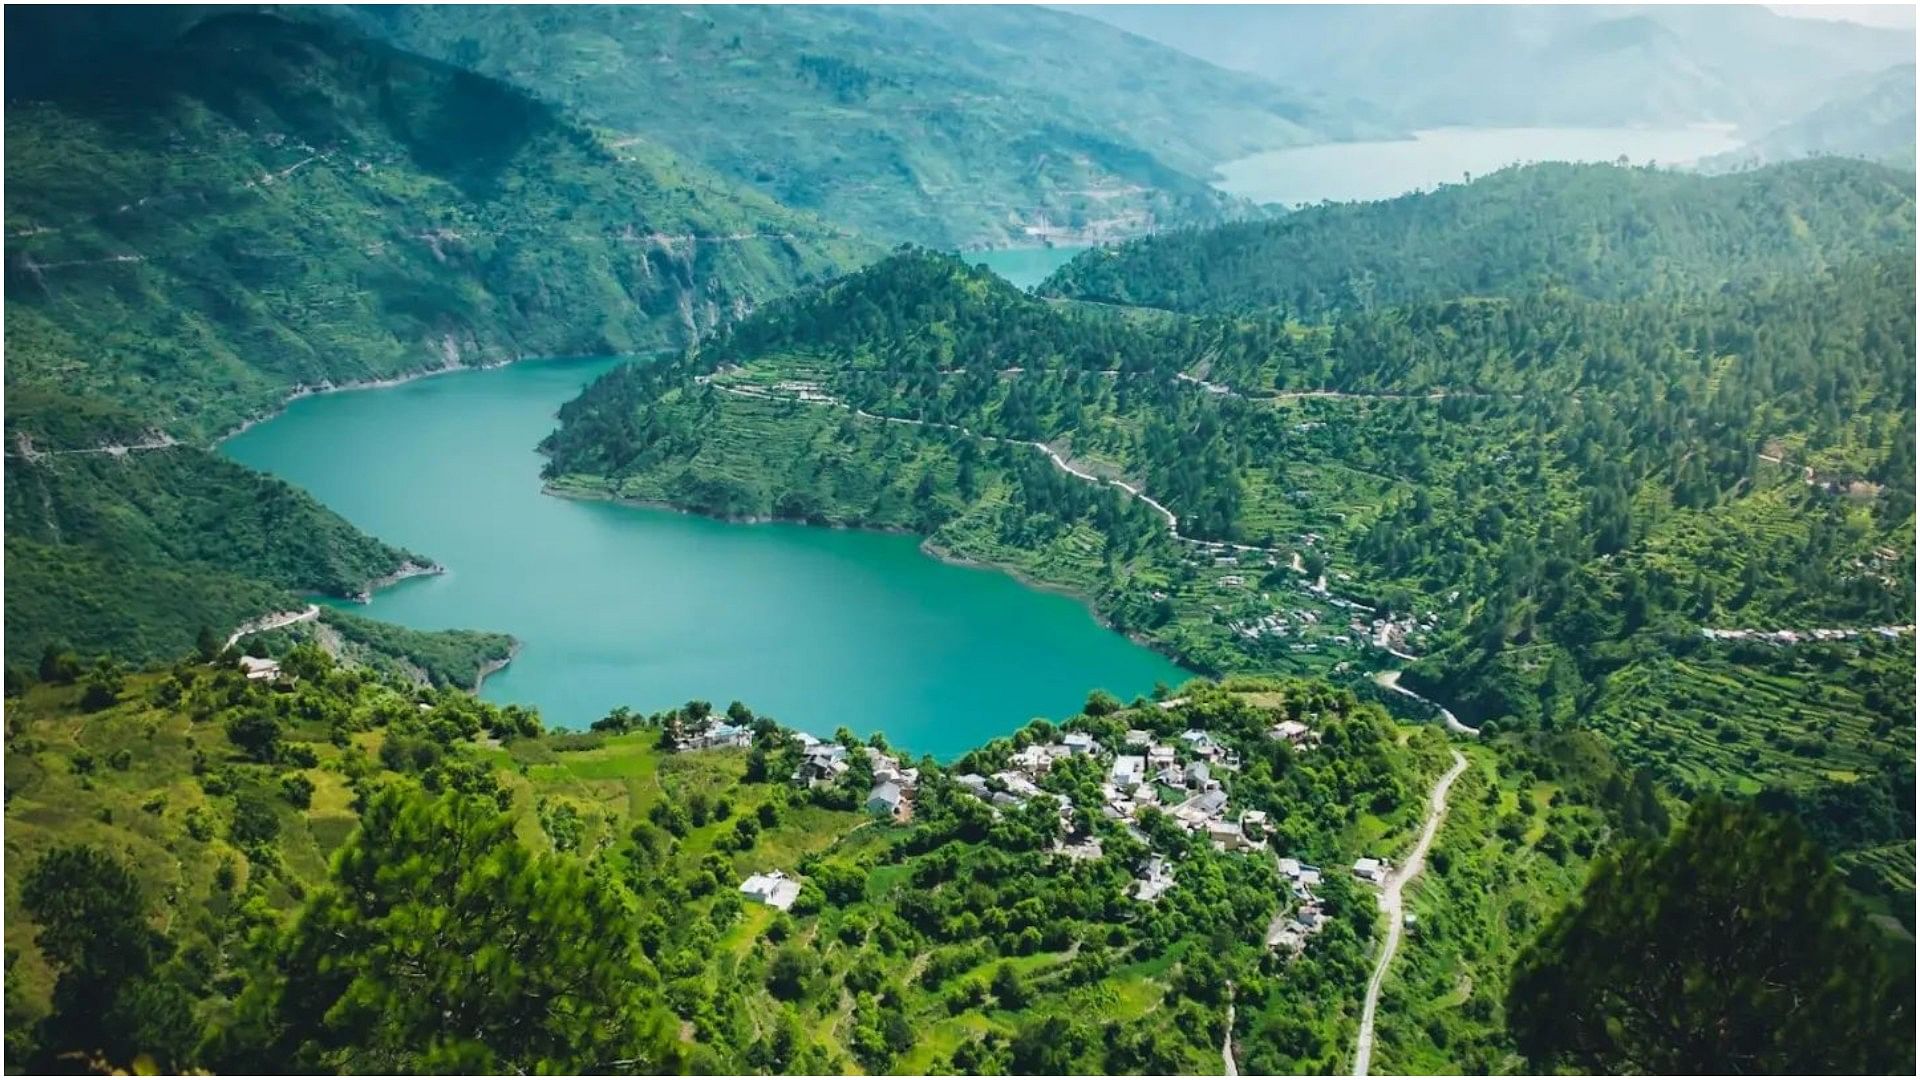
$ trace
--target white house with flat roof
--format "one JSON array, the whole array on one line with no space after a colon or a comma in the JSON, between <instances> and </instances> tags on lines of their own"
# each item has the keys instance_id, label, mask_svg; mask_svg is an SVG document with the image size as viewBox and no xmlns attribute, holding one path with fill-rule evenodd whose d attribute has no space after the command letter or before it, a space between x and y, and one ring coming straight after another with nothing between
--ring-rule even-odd
<instances>
[{"instance_id":1,"label":"white house with flat roof","mask_svg":"<svg viewBox=\"0 0 1920 1080\"><path fill-rule=\"evenodd\" d=\"M776 870L763 874L753 874L738 888L746 897L782 911L789 911L798 896L801 888L799 881L787 877L782 871Z\"/></svg>"}]
</instances>

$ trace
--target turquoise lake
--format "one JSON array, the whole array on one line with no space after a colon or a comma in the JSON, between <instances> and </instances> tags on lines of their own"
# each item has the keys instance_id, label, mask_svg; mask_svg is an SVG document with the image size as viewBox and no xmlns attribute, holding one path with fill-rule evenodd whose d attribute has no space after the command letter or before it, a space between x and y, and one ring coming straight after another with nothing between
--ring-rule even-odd
<instances>
[{"instance_id":1,"label":"turquoise lake","mask_svg":"<svg viewBox=\"0 0 1920 1080\"><path fill-rule=\"evenodd\" d=\"M1740 145L1732 130L1716 124L1669 128L1443 128L1416 132L1412 138L1387 141L1329 143L1263 153L1219 165L1216 187L1254 201L1295 206L1320 202L1384 199L1446 183L1459 183L1465 174L1480 175L1514 164L1550 161L1612 161L1624 156L1630 163L1684 166Z\"/></svg>"},{"instance_id":2,"label":"turquoise lake","mask_svg":"<svg viewBox=\"0 0 1920 1080\"><path fill-rule=\"evenodd\" d=\"M1059 267L1087 248L1083 246L1055 246L1003 249L962 252L961 256L970 264L982 264L1024 290L1038 284Z\"/></svg>"},{"instance_id":3,"label":"turquoise lake","mask_svg":"<svg viewBox=\"0 0 1920 1080\"><path fill-rule=\"evenodd\" d=\"M731 524L664 511L542 495L536 443L553 428L555 409L616 360L533 361L427 378L393 387L309 397L223 444L229 457L297 484L370 533L440 562L447 574L402 582L356 611L418 629L477 628L509 632L522 642L518 658L484 684L485 699L538 706L551 726L582 727L620 704L649 712L696 697L724 705L737 698L791 726L826 736L842 724L861 734L883 729L896 745L945 758L1035 718L1069 715L1095 687L1127 698L1189 677L1172 662L1106 629L1073 598L1031 589L996 571L949 565L922 554L914 537L778 525Z\"/></svg>"}]
</instances>

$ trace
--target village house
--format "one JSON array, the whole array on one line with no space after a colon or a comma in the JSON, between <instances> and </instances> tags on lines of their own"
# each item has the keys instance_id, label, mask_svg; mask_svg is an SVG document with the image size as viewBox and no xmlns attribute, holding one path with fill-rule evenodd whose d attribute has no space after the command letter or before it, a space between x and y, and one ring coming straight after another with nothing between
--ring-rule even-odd
<instances>
[{"instance_id":1,"label":"village house","mask_svg":"<svg viewBox=\"0 0 1920 1080\"><path fill-rule=\"evenodd\" d=\"M1171 745L1154 745L1149 748L1146 755L1147 765L1150 771L1158 772L1177 763L1177 750Z\"/></svg>"},{"instance_id":2,"label":"village house","mask_svg":"<svg viewBox=\"0 0 1920 1080\"><path fill-rule=\"evenodd\" d=\"M1185 743L1189 752L1204 759L1211 759L1219 753L1219 746L1210 734L1204 730L1190 729L1179 736L1180 741Z\"/></svg>"},{"instance_id":3,"label":"village house","mask_svg":"<svg viewBox=\"0 0 1920 1080\"><path fill-rule=\"evenodd\" d=\"M885 781L878 784L870 791L865 804L868 812L879 817L887 817L897 821L905 821L910 815L910 802L900 784L894 781Z\"/></svg>"},{"instance_id":4,"label":"village house","mask_svg":"<svg viewBox=\"0 0 1920 1080\"><path fill-rule=\"evenodd\" d=\"M1162 856L1155 855L1148 858L1140 870L1136 879L1134 891L1135 898L1143 902L1151 902L1156 900L1175 884L1173 873Z\"/></svg>"},{"instance_id":5,"label":"village house","mask_svg":"<svg viewBox=\"0 0 1920 1080\"><path fill-rule=\"evenodd\" d=\"M1010 759L1011 766L1029 776L1037 778L1050 770L1054 760L1053 747L1036 744L1027 747L1013 754Z\"/></svg>"},{"instance_id":6,"label":"village house","mask_svg":"<svg viewBox=\"0 0 1920 1080\"><path fill-rule=\"evenodd\" d=\"M1070 732L1063 738L1062 743L1070 754L1077 755L1086 755L1096 753L1099 749L1099 745L1092 735L1082 732Z\"/></svg>"},{"instance_id":7,"label":"village house","mask_svg":"<svg viewBox=\"0 0 1920 1080\"><path fill-rule=\"evenodd\" d=\"M1298 721L1289 719L1278 722L1269 732L1269 736L1278 741L1284 741L1298 749L1311 742L1317 742L1318 736L1309 726Z\"/></svg>"},{"instance_id":8,"label":"village house","mask_svg":"<svg viewBox=\"0 0 1920 1080\"><path fill-rule=\"evenodd\" d=\"M750 728L728 723L720 723L712 726L702 733L688 737L680 749L687 750L733 748L745 748L751 746L753 734Z\"/></svg>"},{"instance_id":9,"label":"village house","mask_svg":"<svg viewBox=\"0 0 1920 1080\"><path fill-rule=\"evenodd\" d=\"M1240 822L1242 829L1251 839L1263 839L1266 833L1268 825L1268 816L1265 811L1248 809L1244 811L1241 816Z\"/></svg>"},{"instance_id":10,"label":"village house","mask_svg":"<svg viewBox=\"0 0 1920 1080\"><path fill-rule=\"evenodd\" d=\"M247 679L260 681L278 678L281 673L280 665L277 660L242 655L239 660L239 664Z\"/></svg>"},{"instance_id":11,"label":"village house","mask_svg":"<svg viewBox=\"0 0 1920 1080\"><path fill-rule=\"evenodd\" d=\"M1041 789L1029 779L1019 773L1010 771L1003 771L993 774L992 779L1000 783L1006 793L1021 801L1040 795Z\"/></svg>"},{"instance_id":12,"label":"village house","mask_svg":"<svg viewBox=\"0 0 1920 1080\"><path fill-rule=\"evenodd\" d=\"M1227 803L1227 794L1217 789L1196 795L1174 808L1171 814L1179 824L1189 832L1200 830L1221 814Z\"/></svg>"},{"instance_id":13,"label":"village house","mask_svg":"<svg viewBox=\"0 0 1920 1080\"><path fill-rule=\"evenodd\" d=\"M1109 783L1123 791L1129 791L1144 781L1146 774L1146 763L1144 757L1123 755L1115 758L1109 773Z\"/></svg>"},{"instance_id":14,"label":"village house","mask_svg":"<svg viewBox=\"0 0 1920 1080\"><path fill-rule=\"evenodd\" d=\"M984 801L989 799L993 793L985 776L975 773L958 775L954 777L954 782L969 794Z\"/></svg>"},{"instance_id":15,"label":"village house","mask_svg":"<svg viewBox=\"0 0 1920 1080\"><path fill-rule=\"evenodd\" d=\"M1125 735L1125 745L1131 748L1142 748L1151 745L1153 741L1153 733L1143 729L1129 729Z\"/></svg>"},{"instance_id":16,"label":"village house","mask_svg":"<svg viewBox=\"0 0 1920 1080\"><path fill-rule=\"evenodd\" d=\"M1073 861L1090 861L1099 859L1104 855L1102 841L1097 837L1089 837L1080 842L1069 844L1062 840L1056 840L1052 851Z\"/></svg>"},{"instance_id":17,"label":"village house","mask_svg":"<svg viewBox=\"0 0 1920 1080\"><path fill-rule=\"evenodd\" d=\"M1280 872L1289 882L1296 895L1305 900L1313 900L1311 889L1319 885L1322 879L1322 871L1317 867L1303 863L1297 859L1286 857L1278 860Z\"/></svg>"},{"instance_id":18,"label":"village house","mask_svg":"<svg viewBox=\"0 0 1920 1080\"><path fill-rule=\"evenodd\" d=\"M789 911L797 899L801 888L800 882L786 876L782 871L775 870L765 874L755 874L747 878L738 889L748 898L782 911Z\"/></svg>"},{"instance_id":19,"label":"village house","mask_svg":"<svg viewBox=\"0 0 1920 1080\"><path fill-rule=\"evenodd\" d=\"M919 769L903 767L898 759L873 747L866 747L865 751L877 782L894 782L910 793L917 784Z\"/></svg>"},{"instance_id":20,"label":"village house","mask_svg":"<svg viewBox=\"0 0 1920 1080\"><path fill-rule=\"evenodd\" d=\"M833 783L846 773L850 767L847 749L838 743L819 742L804 749L801 763L792 777L794 781L814 787Z\"/></svg>"},{"instance_id":21,"label":"village house","mask_svg":"<svg viewBox=\"0 0 1920 1080\"><path fill-rule=\"evenodd\" d=\"M1210 771L1206 763L1201 761L1197 761L1188 765L1185 771L1185 786L1190 790L1198 790L1202 791L1216 789L1221 785L1211 777Z\"/></svg>"},{"instance_id":22,"label":"village house","mask_svg":"<svg viewBox=\"0 0 1920 1080\"><path fill-rule=\"evenodd\" d=\"M1357 860L1353 866L1353 872L1356 877L1373 884L1383 884L1390 868L1384 860L1370 857L1364 857Z\"/></svg>"},{"instance_id":23,"label":"village house","mask_svg":"<svg viewBox=\"0 0 1920 1080\"><path fill-rule=\"evenodd\" d=\"M1207 823L1206 830L1208 839L1218 851L1240 851L1256 846L1245 834L1239 823L1216 819Z\"/></svg>"}]
</instances>

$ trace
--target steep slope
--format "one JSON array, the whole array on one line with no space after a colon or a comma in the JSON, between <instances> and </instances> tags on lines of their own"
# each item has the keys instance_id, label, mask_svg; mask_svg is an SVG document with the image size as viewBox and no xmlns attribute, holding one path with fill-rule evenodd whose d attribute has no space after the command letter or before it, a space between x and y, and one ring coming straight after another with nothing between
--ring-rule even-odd
<instances>
[{"instance_id":1,"label":"steep slope","mask_svg":"<svg viewBox=\"0 0 1920 1080\"><path fill-rule=\"evenodd\" d=\"M1221 70L1092 21L1040 8L786 7L380 7L356 8L355 20L399 44L503 78L614 129L646 136L778 199L879 236L947 247L1137 235L1158 226L1211 221L1246 211L1201 181L1214 163L1263 149L1389 130L1306 102L1261 81Z\"/></svg>"},{"instance_id":2,"label":"steep slope","mask_svg":"<svg viewBox=\"0 0 1920 1080\"><path fill-rule=\"evenodd\" d=\"M351 596L410 561L286 485L239 468L203 449L207 441L277 407L295 389L556 353L636 352L676 346L798 284L857 263L872 249L636 142L614 146L517 90L371 41L340 26L258 14L18 8L7 13L10 59L48 41L47 63L10 65L6 171L7 527L12 581L34 589L31 601L8 604L8 661L20 663L53 642L143 660L183 652L202 623L223 630L300 590Z\"/></svg>"},{"instance_id":3,"label":"steep slope","mask_svg":"<svg viewBox=\"0 0 1920 1080\"><path fill-rule=\"evenodd\" d=\"M275 404L289 388L539 354L628 351L675 345L795 283L842 268L864 253L828 228L682 167L652 146L607 144L515 90L328 27L261 15L217 15L149 49L102 62L8 109L7 225L9 379L101 395L180 435L214 435Z\"/></svg>"},{"instance_id":4,"label":"steep slope","mask_svg":"<svg viewBox=\"0 0 1920 1080\"><path fill-rule=\"evenodd\" d=\"M1713 120L1763 128L1797 115L1835 79L1914 61L1913 34L1846 23L1785 17L1756 6L1655 6L1437 5L1433 6L1281 5L1253 8L1096 5L1070 8L1230 68L1258 74L1286 86L1355 96L1379 105L1393 118L1412 127L1679 124Z\"/></svg>"},{"instance_id":5,"label":"steep slope","mask_svg":"<svg viewBox=\"0 0 1920 1080\"><path fill-rule=\"evenodd\" d=\"M1915 65L1904 63L1867 77L1846 80L1839 91L1806 113L1768 131L1740 148L1702 162L1703 169L1722 169L1791 160L1818 154L1863 158L1912 171L1915 166L1916 94Z\"/></svg>"},{"instance_id":6,"label":"steep slope","mask_svg":"<svg viewBox=\"0 0 1920 1080\"><path fill-rule=\"evenodd\" d=\"M1762 274L1799 272L1912 245L1915 221L1913 175L1862 162L1820 159L1716 178L1645 168L1552 164L1510 169L1466 183L1380 202L1309 208L1278 220L1162 235L1079 255L1040 287L1051 295L1190 311L1224 311L1277 307L1302 316L1459 295L1514 295L1557 283L1592 298L1613 299L1664 289L1703 290Z\"/></svg>"}]
</instances>

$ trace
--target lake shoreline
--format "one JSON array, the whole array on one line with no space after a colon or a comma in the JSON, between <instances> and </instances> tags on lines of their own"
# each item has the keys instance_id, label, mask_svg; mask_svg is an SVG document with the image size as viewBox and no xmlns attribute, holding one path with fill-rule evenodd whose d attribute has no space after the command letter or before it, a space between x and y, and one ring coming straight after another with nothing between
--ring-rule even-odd
<instances>
[{"instance_id":1,"label":"lake shoreline","mask_svg":"<svg viewBox=\"0 0 1920 1080\"><path fill-rule=\"evenodd\" d=\"M278 404L267 411L245 419L236 426L213 439L209 449L214 449L262 424L278 418L294 403L307 398L343 393L389 389L440 376L491 371L530 361L580 361L603 358L595 354L586 354L557 356L527 354L481 364L454 364L416 370L404 374L378 379L353 380L337 383L326 381L312 385L300 384L290 388ZM643 354L616 354L612 357L623 362L644 358Z\"/></svg>"},{"instance_id":2,"label":"lake shoreline","mask_svg":"<svg viewBox=\"0 0 1920 1080\"><path fill-rule=\"evenodd\" d=\"M508 667L518 657L523 644L515 637L505 657L483 662L477 672L471 690L476 696L480 696L487 678Z\"/></svg>"},{"instance_id":3,"label":"lake shoreline","mask_svg":"<svg viewBox=\"0 0 1920 1080\"><path fill-rule=\"evenodd\" d=\"M553 412L620 359L605 356L581 365L532 359L383 394L338 394L300 406L222 447L227 457L302 487L353 525L448 568L429 584L375 587L371 605L351 611L420 631L466 627L505 630L521 646L501 673L502 639L451 676L462 690L478 683L484 700L537 706L553 729L580 729L615 705L736 695L803 729L825 732L855 713L857 730L883 729L898 743L944 756L1015 729L1035 715L1066 715L1096 686L1129 698L1158 684L1179 685L1194 671L1087 614L1088 597L1009 574L968 574L922 552L916 522L896 517L884 531L858 524L855 505L825 528L736 529L735 524L773 524L768 506L739 504L744 522L613 495L620 491L660 498L664 490L562 477L543 485L537 443L553 429ZM675 511L669 516L586 506L588 500ZM915 533L910 544L886 535Z\"/></svg>"},{"instance_id":4,"label":"lake shoreline","mask_svg":"<svg viewBox=\"0 0 1920 1080\"><path fill-rule=\"evenodd\" d=\"M920 537L919 551L927 557L949 565L1001 573L1028 589L1072 599L1082 606L1101 628L1168 659L1192 677L1219 678L1222 673L1207 668L1159 641L1135 631L1120 630L1098 607L1096 599L1079 588L1039 579L1013 564L961 555L936 543L933 538L910 528L818 522L767 515L741 516L719 515L666 502L542 485L542 493L559 498L604 502L675 513L733 525L786 525L882 535Z\"/></svg>"}]
</instances>

